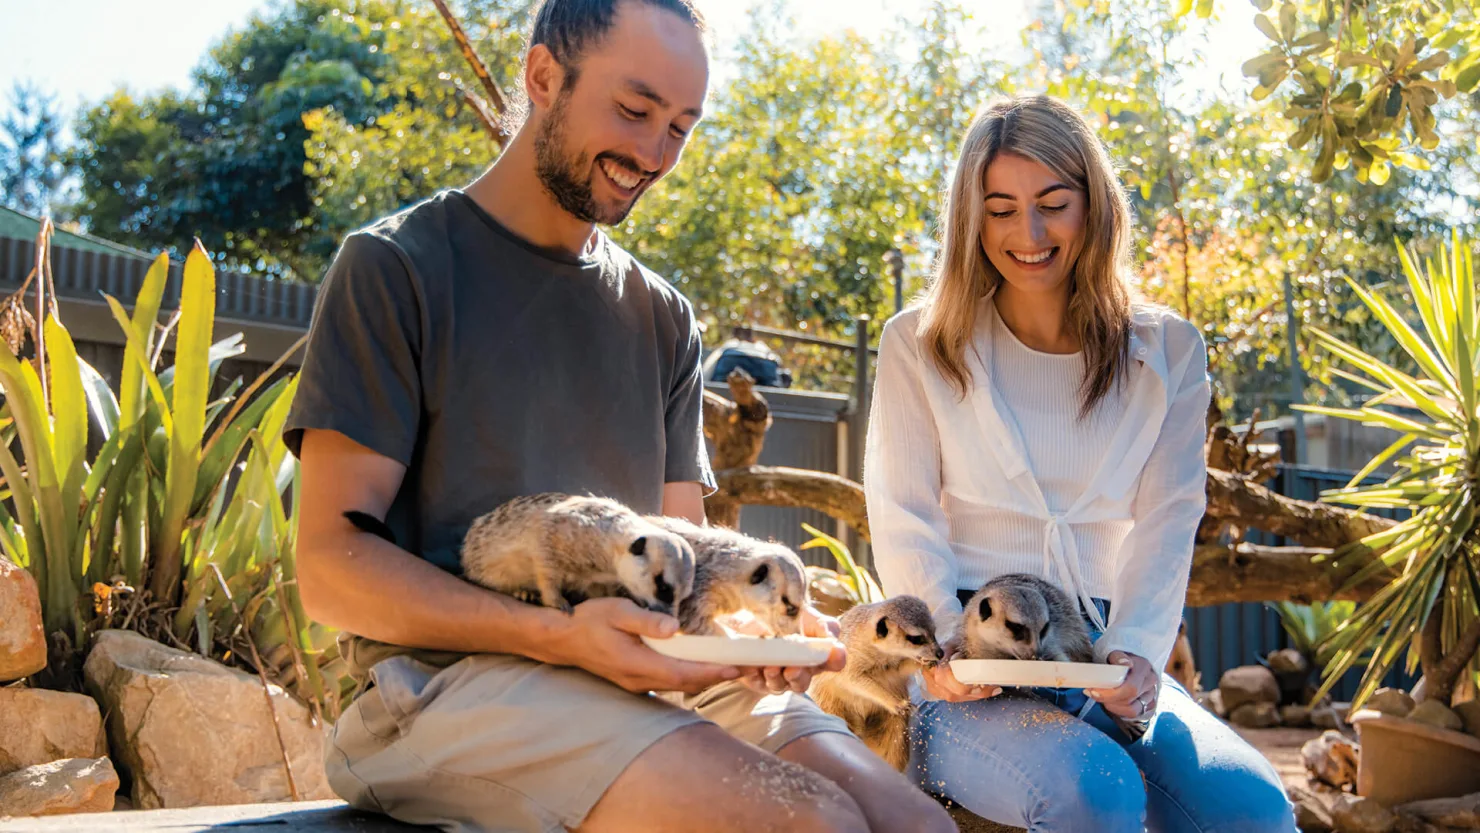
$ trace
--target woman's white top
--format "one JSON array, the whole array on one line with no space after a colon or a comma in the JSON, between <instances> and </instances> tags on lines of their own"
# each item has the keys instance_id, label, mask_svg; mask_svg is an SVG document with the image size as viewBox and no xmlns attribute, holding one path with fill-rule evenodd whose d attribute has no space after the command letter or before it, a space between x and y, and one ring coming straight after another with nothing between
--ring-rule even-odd
<instances>
[{"instance_id":1,"label":"woman's white top","mask_svg":"<svg viewBox=\"0 0 1480 833\"><path fill-rule=\"evenodd\" d=\"M1007 329L989 296L980 302L976 331L965 355L973 380L964 400L939 372L918 339L919 309L906 310L887 323L882 337L866 447L864 480L875 564L886 594L920 596L933 611L942 640L954 632L962 613L956 590L975 589L998 575L1025 571L1057 583L1098 619L1091 597L1111 600L1110 620L1094 651L1100 661L1116 649L1142 656L1160 670L1171 654L1183 608L1196 529L1205 510L1205 418L1210 395L1205 344L1196 328L1167 309L1137 306L1133 312L1128 375L1084 420L1078 418L1083 356L1045 354L1026 347Z\"/></svg>"}]
</instances>

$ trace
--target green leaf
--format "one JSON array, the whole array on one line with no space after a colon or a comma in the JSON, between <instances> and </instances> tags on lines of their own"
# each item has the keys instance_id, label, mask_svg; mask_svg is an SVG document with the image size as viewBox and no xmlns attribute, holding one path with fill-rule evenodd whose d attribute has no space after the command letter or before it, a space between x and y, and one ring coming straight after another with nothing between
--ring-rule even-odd
<instances>
[{"instance_id":1,"label":"green leaf","mask_svg":"<svg viewBox=\"0 0 1480 833\"><path fill-rule=\"evenodd\" d=\"M1173 18L1180 18L1185 16L1192 11L1193 5L1193 0L1172 0Z\"/></svg>"},{"instance_id":2,"label":"green leaf","mask_svg":"<svg viewBox=\"0 0 1480 833\"><path fill-rule=\"evenodd\" d=\"M1389 164L1383 160L1375 160L1370 167L1368 175L1371 182L1376 185L1380 186L1385 184L1389 179L1391 173Z\"/></svg>"},{"instance_id":3,"label":"green leaf","mask_svg":"<svg viewBox=\"0 0 1480 833\"><path fill-rule=\"evenodd\" d=\"M1282 5L1280 12L1280 30L1287 38L1293 37L1297 29L1297 14L1294 3L1287 2Z\"/></svg>"},{"instance_id":4,"label":"green leaf","mask_svg":"<svg viewBox=\"0 0 1480 833\"><path fill-rule=\"evenodd\" d=\"M1261 13L1255 16L1255 24L1259 31L1271 40L1277 43L1282 43L1283 39L1273 23L1266 15Z\"/></svg>"},{"instance_id":5,"label":"green leaf","mask_svg":"<svg viewBox=\"0 0 1480 833\"><path fill-rule=\"evenodd\" d=\"M173 434L173 420L168 407L168 403L157 377L147 363L146 353L140 347L139 338L128 322L127 314L115 298L104 295L116 320L123 324L128 340L125 350L124 367L125 375L130 367L137 368L147 392L154 400L166 435ZM127 420L128 409L120 407L120 431L131 428L136 420ZM140 420L147 409L141 401L137 409Z\"/></svg>"},{"instance_id":6,"label":"green leaf","mask_svg":"<svg viewBox=\"0 0 1480 833\"><path fill-rule=\"evenodd\" d=\"M49 362L55 462L61 486L61 496L67 505L79 505L81 501L81 488L86 475L86 460L88 429L88 409L77 352L69 333L52 315L48 315L43 324Z\"/></svg>"},{"instance_id":7,"label":"green leaf","mask_svg":"<svg viewBox=\"0 0 1480 833\"><path fill-rule=\"evenodd\" d=\"M151 352L159 308L168 277L169 262L167 256L162 253L155 258L146 274L135 303L133 318L115 314L124 330L127 343L126 350L140 351L140 361L125 359L121 375L119 428L127 428L143 414L144 381L139 368L147 369L147 361Z\"/></svg>"},{"instance_id":8,"label":"green leaf","mask_svg":"<svg viewBox=\"0 0 1480 833\"><path fill-rule=\"evenodd\" d=\"M98 371L85 361L79 359L79 365L87 398L89 412L100 427L102 437L106 440L116 433L120 414L119 404L106 380Z\"/></svg>"},{"instance_id":9,"label":"green leaf","mask_svg":"<svg viewBox=\"0 0 1480 833\"><path fill-rule=\"evenodd\" d=\"M1211 17L1214 10L1214 0L1197 0L1196 7L1197 16L1202 19L1207 19Z\"/></svg>"},{"instance_id":10,"label":"green leaf","mask_svg":"<svg viewBox=\"0 0 1480 833\"><path fill-rule=\"evenodd\" d=\"M1458 74L1455 79L1456 88L1461 92L1468 93L1474 90L1480 83L1480 61L1473 64Z\"/></svg>"}]
</instances>

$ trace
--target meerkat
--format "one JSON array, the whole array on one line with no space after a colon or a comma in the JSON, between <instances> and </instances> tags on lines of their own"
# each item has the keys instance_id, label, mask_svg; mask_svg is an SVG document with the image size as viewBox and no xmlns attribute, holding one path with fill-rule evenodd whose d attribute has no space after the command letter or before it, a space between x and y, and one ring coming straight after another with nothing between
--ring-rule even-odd
<instances>
[{"instance_id":1,"label":"meerkat","mask_svg":"<svg viewBox=\"0 0 1480 833\"><path fill-rule=\"evenodd\" d=\"M605 498L551 493L514 498L474 521L463 539L460 556L464 577L476 584L530 602L570 613L573 606L589 598L623 596L650 610L672 614L693 589L695 563L692 547L680 536L660 528L621 503ZM358 528L394 540L385 524L361 512L345 513Z\"/></svg>"},{"instance_id":2,"label":"meerkat","mask_svg":"<svg viewBox=\"0 0 1480 833\"><path fill-rule=\"evenodd\" d=\"M718 635L723 631L716 618L747 611L774 636L796 635L801 631L800 611L807 601L806 573L801 559L790 549L782 544L764 541L725 528L701 527L680 519L650 515L649 520L661 528L681 537L692 547L695 559L693 590L678 607L681 633L700 635Z\"/></svg>"},{"instance_id":3,"label":"meerkat","mask_svg":"<svg viewBox=\"0 0 1480 833\"><path fill-rule=\"evenodd\" d=\"M985 584L966 605L959 632L963 657L974 659L1007 659L1082 662L1092 661L1092 645L1087 628L1076 604L1057 586L1036 576L1018 573L1001 576Z\"/></svg>"},{"instance_id":4,"label":"meerkat","mask_svg":"<svg viewBox=\"0 0 1480 833\"><path fill-rule=\"evenodd\" d=\"M815 675L807 693L823 710L841 718L867 746L897 770L904 771L909 759L909 722L912 709L908 689L909 678L919 669L935 666L944 656L935 636L935 622L925 602L913 596L898 596L882 602L855 606L840 616L841 636L849 657L844 670Z\"/></svg>"}]
</instances>

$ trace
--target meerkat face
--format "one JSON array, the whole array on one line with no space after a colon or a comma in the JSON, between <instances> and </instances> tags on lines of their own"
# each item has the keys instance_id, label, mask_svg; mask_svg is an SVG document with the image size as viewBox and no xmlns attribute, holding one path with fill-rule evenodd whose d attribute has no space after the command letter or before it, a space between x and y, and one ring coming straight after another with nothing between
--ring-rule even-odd
<instances>
[{"instance_id":1,"label":"meerkat face","mask_svg":"<svg viewBox=\"0 0 1480 833\"><path fill-rule=\"evenodd\" d=\"M886 614L878 617L874 625L875 645L884 653L928 667L936 665L944 655L936 640L933 628L910 622Z\"/></svg>"},{"instance_id":2,"label":"meerkat face","mask_svg":"<svg viewBox=\"0 0 1480 833\"><path fill-rule=\"evenodd\" d=\"M999 589L984 594L979 600L972 625L978 629L978 634L1003 653L1020 660L1047 659L1040 655L1040 647L1048 638L1051 625L1047 604L1039 594L1030 592L1009 592Z\"/></svg>"},{"instance_id":3,"label":"meerkat face","mask_svg":"<svg viewBox=\"0 0 1480 833\"><path fill-rule=\"evenodd\" d=\"M653 527L641 531L632 537L625 550L617 560L617 571L624 587L636 602L648 609L667 614L675 614L680 602L692 592L695 568L695 561L692 547L682 537Z\"/></svg>"},{"instance_id":4,"label":"meerkat face","mask_svg":"<svg viewBox=\"0 0 1480 833\"><path fill-rule=\"evenodd\" d=\"M754 558L746 573L741 591L743 597L742 606L754 613L776 636L801 633L801 607L807 603L807 589L804 569L799 558L788 550L776 546L772 551Z\"/></svg>"}]
</instances>

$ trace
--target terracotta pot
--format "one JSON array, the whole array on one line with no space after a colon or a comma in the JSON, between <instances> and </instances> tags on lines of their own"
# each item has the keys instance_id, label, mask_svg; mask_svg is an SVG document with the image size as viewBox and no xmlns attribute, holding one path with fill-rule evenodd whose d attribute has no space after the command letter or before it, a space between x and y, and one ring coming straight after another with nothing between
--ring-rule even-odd
<instances>
[{"instance_id":1,"label":"terracotta pot","mask_svg":"<svg viewBox=\"0 0 1480 833\"><path fill-rule=\"evenodd\" d=\"M1365 709L1352 714L1350 721L1357 729L1360 741L1357 793L1389 807L1420 800L1468 795L1480 791L1480 739L1464 734Z\"/></svg>"}]
</instances>

